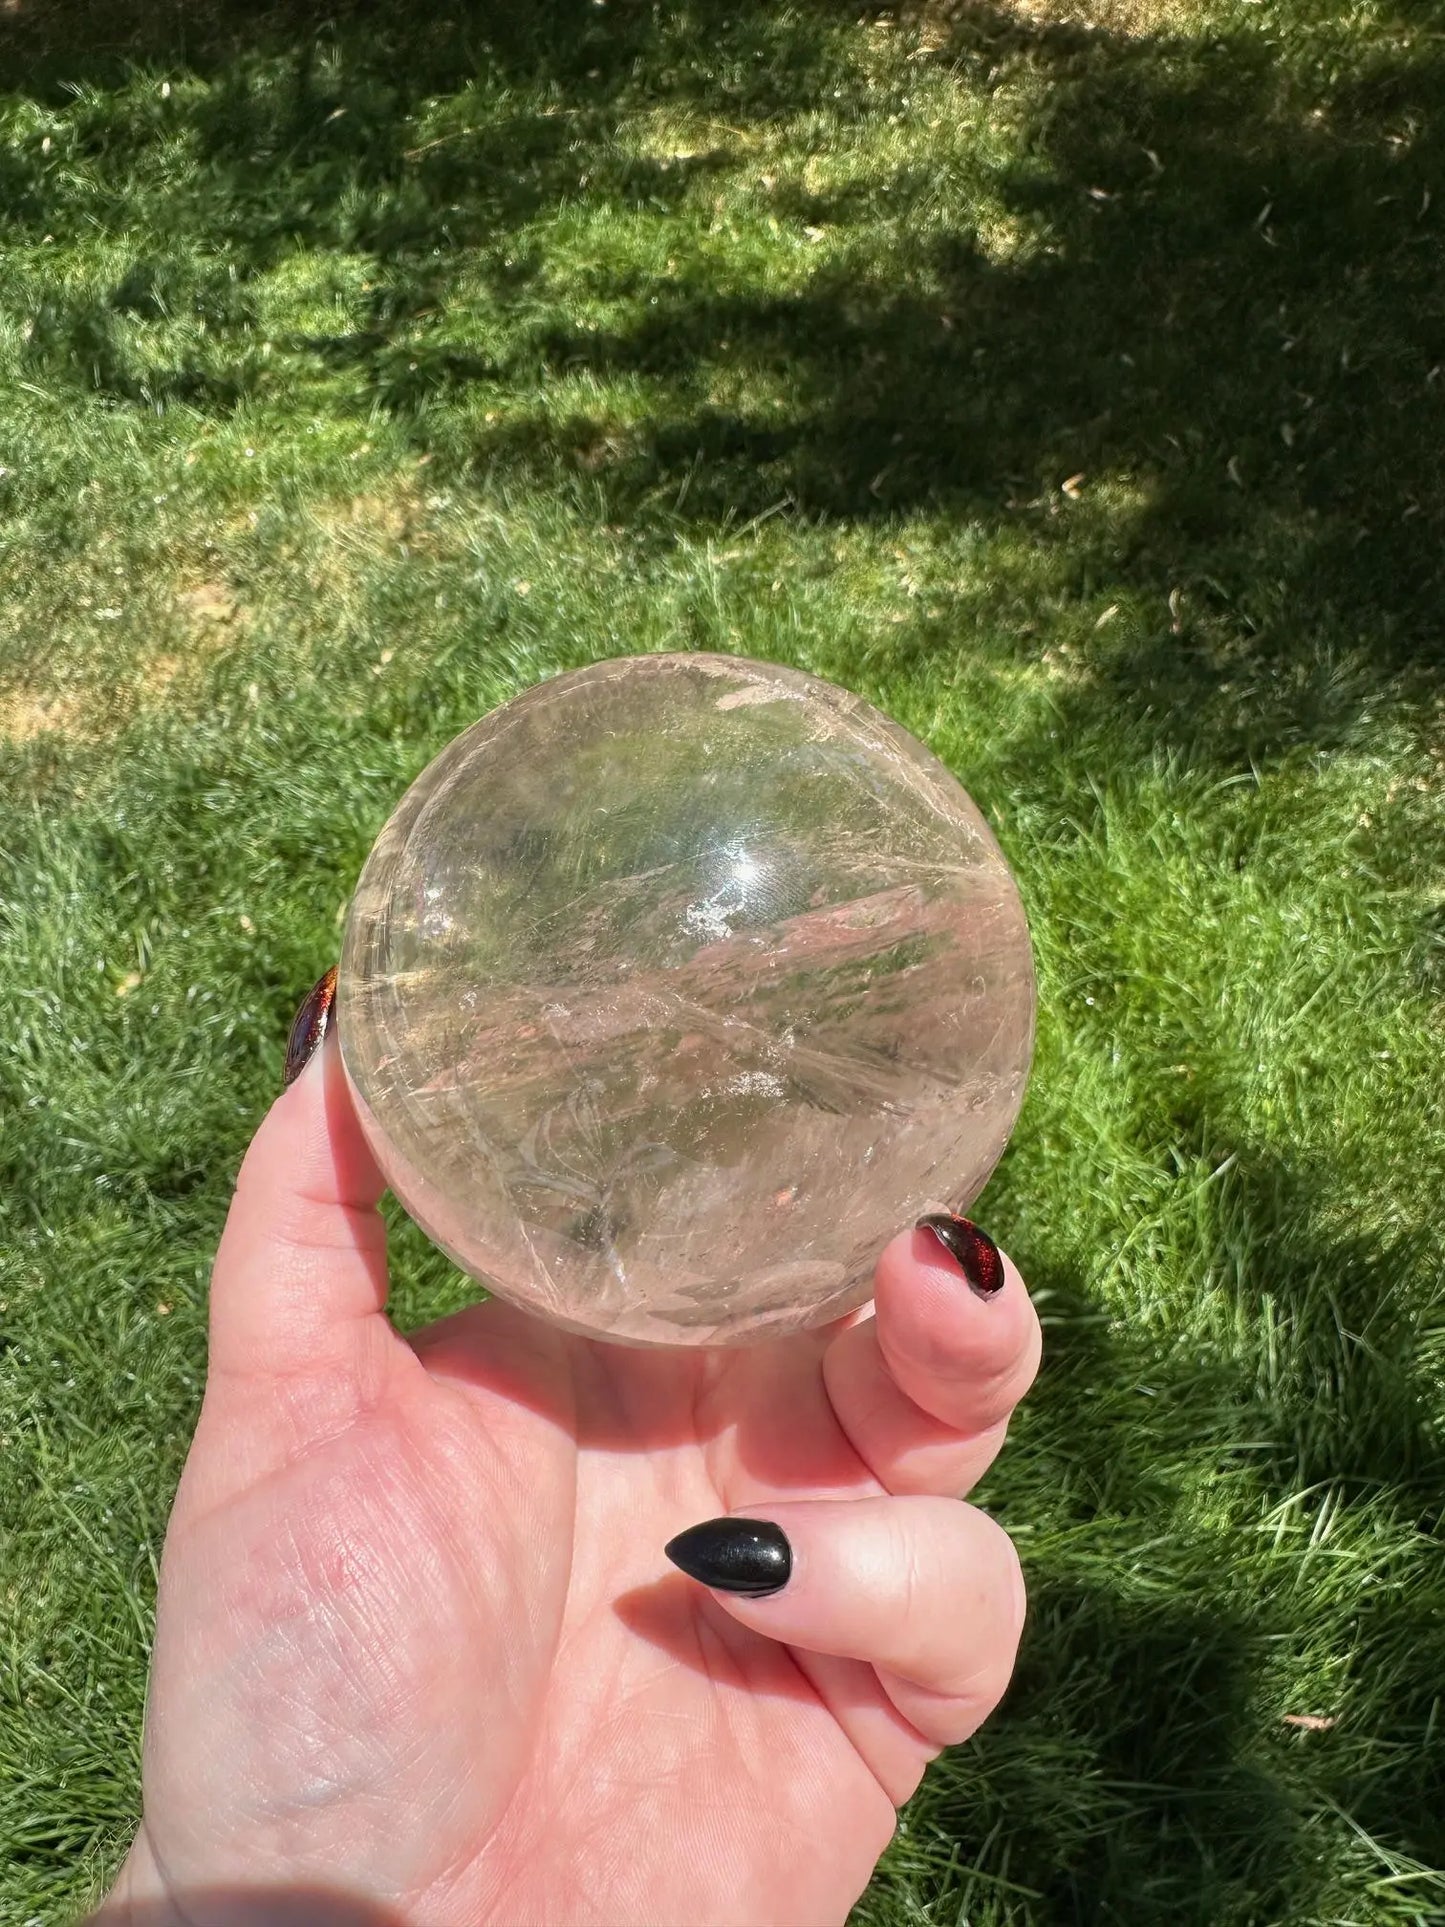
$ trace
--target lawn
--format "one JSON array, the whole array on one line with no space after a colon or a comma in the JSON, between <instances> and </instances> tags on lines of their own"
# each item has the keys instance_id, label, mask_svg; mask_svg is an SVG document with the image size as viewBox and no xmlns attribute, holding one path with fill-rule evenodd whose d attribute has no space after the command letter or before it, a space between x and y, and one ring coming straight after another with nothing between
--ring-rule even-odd
<instances>
[{"instance_id":1,"label":"lawn","mask_svg":"<svg viewBox=\"0 0 1445 1927\"><path fill-rule=\"evenodd\" d=\"M337 1L336 6L0 0L0 1776L0 1920L62 1924L102 1888L138 1816L138 1748L156 1557L202 1380L206 1275L240 1153L274 1089L294 1002L335 952L346 897L376 830L411 777L466 723L536 678L601 656L675 646L737 651L820 671L880 703L948 759L995 823L1031 911L1043 997L1037 1069L1015 1142L978 1209L1034 1283L1047 1331L1045 1374L982 1496L1018 1537L1034 1601L1020 1677L996 1723L929 1773L855 1925L1402 1923L1445 1919L1445 1306L1440 1079L1445 968L1445 8L1419 0L1054 0L874 11L810 0ZM454 1305L462 1282L398 1222L397 1315L409 1325Z\"/></svg>"}]
</instances>

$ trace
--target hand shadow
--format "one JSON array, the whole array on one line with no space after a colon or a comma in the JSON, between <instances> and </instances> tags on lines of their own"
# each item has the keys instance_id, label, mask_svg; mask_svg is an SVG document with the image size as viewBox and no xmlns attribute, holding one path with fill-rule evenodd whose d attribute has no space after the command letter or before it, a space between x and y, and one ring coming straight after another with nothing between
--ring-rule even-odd
<instances>
[{"instance_id":1,"label":"hand shadow","mask_svg":"<svg viewBox=\"0 0 1445 1927\"><path fill-rule=\"evenodd\" d=\"M259 1887L245 1888L204 1888L183 1890L167 1902L143 1902L127 1907L124 1927L175 1927L179 1919L191 1927L408 1927L402 1915L369 1900L330 1888L289 1886L277 1888ZM105 1927L106 1913L90 1916L93 1927Z\"/></svg>"}]
</instances>

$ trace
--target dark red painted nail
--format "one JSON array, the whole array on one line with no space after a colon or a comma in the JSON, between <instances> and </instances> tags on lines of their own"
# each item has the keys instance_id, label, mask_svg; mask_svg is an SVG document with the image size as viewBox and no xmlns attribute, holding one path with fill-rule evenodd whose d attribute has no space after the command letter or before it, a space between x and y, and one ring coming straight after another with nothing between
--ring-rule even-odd
<instances>
[{"instance_id":1,"label":"dark red painted nail","mask_svg":"<svg viewBox=\"0 0 1445 1927\"><path fill-rule=\"evenodd\" d=\"M293 1021L287 1043L283 1088L288 1088L299 1076L325 1038L333 1017L338 974L334 965L322 976L303 1001Z\"/></svg>"},{"instance_id":2,"label":"dark red painted nail","mask_svg":"<svg viewBox=\"0 0 1445 1927\"><path fill-rule=\"evenodd\" d=\"M939 1213L924 1216L917 1221L917 1229L931 1231L959 1265L970 1288L983 1299L991 1299L1003 1288L1005 1277L1002 1257L992 1239L970 1220L953 1214Z\"/></svg>"}]
</instances>

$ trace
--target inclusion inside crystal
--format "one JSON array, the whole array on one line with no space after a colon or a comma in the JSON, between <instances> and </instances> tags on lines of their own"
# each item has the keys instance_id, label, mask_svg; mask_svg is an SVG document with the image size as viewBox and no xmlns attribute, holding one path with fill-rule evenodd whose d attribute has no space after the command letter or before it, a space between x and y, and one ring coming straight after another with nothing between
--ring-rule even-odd
<instances>
[{"instance_id":1,"label":"inclusion inside crystal","mask_svg":"<svg viewBox=\"0 0 1445 1927\"><path fill-rule=\"evenodd\" d=\"M463 733L420 776L382 832L363 870L348 917L337 1006L343 1056L367 1136L399 1200L430 1236L488 1288L574 1330L639 1343L734 1343L815 1325L866 1301L880 1245L926 1208L967 1206L994 1168L1022 1102L1032 1048L1035 994L1027 927L1014 881L981 815L952 774L912 737L858 698L800 672L723 656L666 655L608 661L536 686Z\"/></svg>"}]
</instances>

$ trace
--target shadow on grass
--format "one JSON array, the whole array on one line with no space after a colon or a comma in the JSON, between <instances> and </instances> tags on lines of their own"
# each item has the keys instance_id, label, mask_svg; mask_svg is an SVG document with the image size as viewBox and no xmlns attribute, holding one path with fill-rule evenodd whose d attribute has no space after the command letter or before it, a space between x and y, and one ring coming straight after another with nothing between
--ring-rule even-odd
<instances>
[{"instance_id":1,"label":"shadow on grass","mask_svg":"<svg viewBox=\"0 0 1445 1927\"><path fill-rule=\"evenodd\" d=\"M1107 1324L1073 1279L1031 1264L1031 1282L1048 1308L1047 1370L1029 1402L1030 1447L1043 1458L1023 1477L1065 1493L1078 1527L1099 1537L1081 1578L1077 1554L1028 1556L1031 1617L1008 1720L976 1742L986 1774L1006 1783L1002 1816L1016 1867L1043 1890L1050 1920L1155 1922L1311 1919L1327 1873L1310 1820L1322 1810L1348 1813L1382 1858L1445 1865L1445 1763L1432 1740L1445 1664L1445 1632L1430 1587L1418 1585L1445 1507L1445 1453L1419 1377L1425 1317L1403 1287L1431 1273L1415 1245L1331 1229L1329 1172L1241 1143L1213 1192L1218 1256L1199 1289L1230 1294L1251 1330L1246 1379L1232 1350ZM1297 1558L1280 1568L1280 1592L1250 1545L1239 1556L1261 1583L1248 1593L1217 1546L1218 1574L1176 1542L1212 1466L1223 1480L1251 1467L1259 1482L1262 1535L1277 1505L1285 1532L1309 1534L1318 1585L1336 1592L1351 1626L1329 1702L1288 1710L1329 1716L1328 1731L1300 1731L1281 1724L1280 1655L1299 1663L1289 1591L1300 1582ZM1363 1500L1385 1505L1417 1538L1418 1562L1353 1591L1366 1564L1340 1509ZM980 1838L980 1812L961 1797L944 1817L964 1841ZM1180 1138L1204 1144L1207 1127L1199 1116L1179 1119ZM1209 1139L1209 1164L1223 1163L1228 1147ZM1133 1399L1151 1416L1130 1418Z\"/></svg>"},{"instance_id":2,"label":"shadow on grass","mask_svg":"<svg viewBox=\"0 0 1445 1927\"><path fill-rule=\"evenodd\" d=\"M964 207L954 228L909 235L905 209L927 186L915 162L837 195L781 185L775 217L830 238L801 290L722 292L696 271L640 279L611 330L579 330L545 289L529 221L573 203L641 209L665 219L708 177L736 174L736 152L640 158L615 141L624 106L712 107L736 128L857 94L861 114L879 111L840 54L838 17L823 7L654 10L559 1L537 10L446 4L419 18L388 1L244 12L39 4L0 19L0 65L35 94L110 74L126 54L207 73L210 89L170 110L157 98L127 107L131 137L189 121L195 169L176 189L177 225L215 254L137 261L107 303L50 301L31 322L35 366L147 408L178 400L220 412L276 389L277 369L255 341L246 280L299 244L371 256L374 282L351 329L274 344L294 358L354 371L358 408L392 411L430 448L441 402L471 390L510 395L580 374L645 385L645 421L619 424L602 404L559 418L544 405L443 434L446 456L491 476L560 481L612 522L724 530L777 507L842 524L939 511L1030 545L1040 586L1095 610L1107 594L1138 612L1117 644L1101 631L1059 701L1066 727L1113 734L1131 716L1143 742L1238 767L1299 747L1343 743L1390 673L1435 665L1445 584L1445 503L1435 481L1445 422L1445 255L1433 193L1445 160L1445 54L1426 36L1339 68L1257 35L1128 37L969 8L928 45L927 62L978 98L1008 63L1032 77L1017 156L995 181L1015 238L989 239ZM207 349L168 367L130 343L126 317L155 306L207 318ZM7 159L6 198L22 226L57 221L64 189L27 154ZM515 322L504 345L457 338L463 261ZM412 117L424 100L464 107L473 88L493 89L487 108L418 147ZM911 645L944 658L958 646L958 610L948 607ZM78 135L103 147L113 132L98 94ZM1034 645L1017 607L992 612L1026 655ZM738 392L787 400L718 404L718 376Z\"/></svg>"},{"instance_id":3,"label":"shadow on grass","mask_svg":"<svg viewBox=\"0 0 1445 1927\"><path fill-rule=\"evenodd\" d=\"M590 468L617 520L664 489L688 519L722 525L789 501L801 514L847 521L942 509L1037 544L1050 589L1099 606L1106 592L1152 611L1125 645L1091 644L1089 673L1059 696L1064 726L1117 737L1120 717L1134 717L1146 738L1234 768L1299 746L1342 743L1389 671L1439 664L1445 522L1431 473L1445 420L1445 264L1429 184L1441 177L1445 57L1424 55L1340 90L1318 114L1261 42L1244 38L1186 50L1024 26L1001 13L974 10L945 57L983 86L987 63L1024 44L1044 79L1027 159L1003 185L1009 209L1039 240L1002 260L967 229L900 245L892 257L846 251L796 295L723 295L674 286L612 336L555 331L542 344L555 371L652 377L673 406L614 463ZM511 418L480 453L506 470L552 454L573 459L607 424L573 424L560 451L554 426ZM783 409L718 408L703 397L709 371L742 363L788 397ZM813 220L848 234L847 204L812 207ZM945 612L932 647L956 650L957 626ZM1123 499L1096 510L1089 493L1117 479Z\"/></svg>"},{"instance_id":4,"label":"shadow on grass","mask_svg":"<svg viewBox=\"0 0 1445 1927\"><path fill-rule=\"evenodd\" d=\"M1270 1479L1284 1492L1318 1492L1335 1486L1356 1493L1392 1492L1423 1534L1435 1533L1445 1516L1445 1452L1418 1368L1423 1312L1406 1296L1410 1282L1430 1276L1426 1227L1407 1229L1390 1246L1365 1231L1325 1230L1329 1174L1292 1165L1272 1154L1244 1151L1220 1179L1220 1219L1225 1251L1239 1266L1234 1286L1247 1317L1272 1316L1280 1334L1271 1372L1251 1393L1251 1408L1268 1421Z\"/></svg>"},{"instance_id":5,"label":"shadow on grass","mask_svg":"<svg viewBox=\"0 0 1445 1927\"><path fill-rule=\"evenodd\" d=\"M1032 1630L1010 1698L1010 1715L1046 1761L1064 1733L1055 1710L1061 1697L1073 1707L1073 1730L1087 1733L1091 1796L1081 1803L1077 1786L1059 1785L1051 1801L1046 1782L1028 1789L1017 1858L1040 1884L1045 1918L1055 1921L1207 1924L1240 1916L1241 1901L1254 1909L1251 1919L1306 1919L1317 1878L1299 1838L1298 1816L1249 1743L1258 1721L1253 1681L1263 1630L1211 1600L1144 1599L1107 1588L1044 1580L1031 1591ZM1070 1815L1078 1832L1062 1853L1050 1835L1050 1813ZM1079 1679L1089 1658L1095 1667L1088 1718L1079 1719ZM1061 1680L1051 1657L1056 1650L1073 1655L1073 1678ZM1071 1754L1066 1770L1072 1777L1084 1763Z\"/></svg>"},{"instance_id":6,"label":"shadow on grass","mask_svg":"<svg viewBox=\"0 0 1445 1927\"><path fill-rule=\"evenodd\" d=\"M1222 1178L1219 1217L1225 1253L1238 1256L1235 1289L1251 1322L1269 1318L1275 1340L1258 1351L1272 1366L1245 1395L1241 1419L1262 1451L1260 1468L1269 1489L1300 1497L1297 1518L1311 1520L1322 1560L1334 1558L1335 1508L1363 1499L1385 1504L1423 1548L1436 1540L1445 1517L1445 1446L1419 1364L1432 1313L1411 1294L1411 1284L1432 1278L1432 1229L1407 1226L1388 1240L1375 1233L1330 1227L1331 1173L1246 1146ZM1340 1721L1356 1735L1318 1765L1318 1783L1373 1839L1430 1867L1445 1866L1445 1757L1432 1741L1445 1669L1445 1627L1433 1602L1405 1576L1361 1591L1354 1604L1354 1663L1343 1687Z\"/></svg>"}]
</instances>

